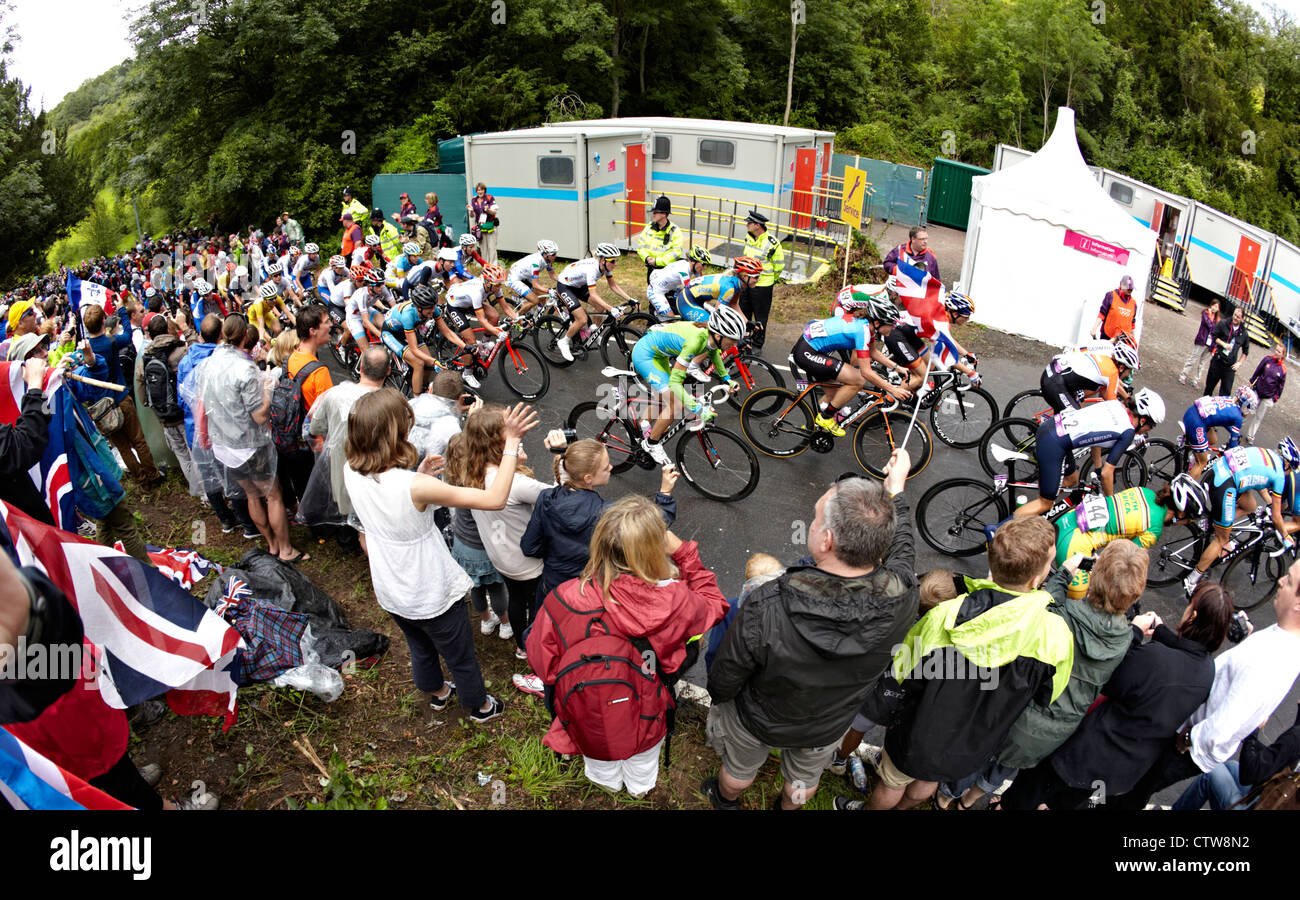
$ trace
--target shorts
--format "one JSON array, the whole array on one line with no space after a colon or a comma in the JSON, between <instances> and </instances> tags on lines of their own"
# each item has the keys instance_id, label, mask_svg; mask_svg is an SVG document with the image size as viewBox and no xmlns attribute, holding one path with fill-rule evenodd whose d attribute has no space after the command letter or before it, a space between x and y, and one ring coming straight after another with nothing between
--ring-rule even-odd
<instances>
[{"instance_id":1,"label":"shorts","mask_svg":"<svg viewBox=\"0 0 1300 900\"><path fill-rule=\"evenodd\" d=\"M348 329L355 343L361 347L365 347L369 342L366 330L360 322L348 323Z\"/></svg>"},{"instance_id":2,"label":"shorts","mask_svg":"<svg viewBox=\"0 0 1300 900\"><path fill-rule=\"evenodd\" d=\"M1065 408L1080 409L1082 402L1082 392L1077 391L1066 384L1064 376L1060 374L1051 373L1050 369L1045 371L1040 378L1040 388L1054 413L1061 413Z\"/></svg>"},{"instance_id":3,"label":"shorts","mask_svg":"<svg viewBox=\"0 0 1300 900\"><path fill-rule=\"evenodd\" d=\"M884 340L884 344L890 355L901 363L909 366L921 360L920 354L926 344L919 335L906 336L900 333L896 327Z\"/></svg>"},{"instance_id":4,"label":"shorts","mask_svg":"<svg viewBox=\"0 0 1300 900\"><path fill-rule=\"evenodd\" d=\"M1209 449L1209 427L1193 404L1187 410L1182 418L1182 424L1185 431L1188 445L1193 452L1203 453Z\"/></svg>"},{"instance_id":5,"label":"shorts","mask_svg":"<svg viewBox=\"0 0 1300 900\"><path fill-rule=\"evenodd\" d=\"M664 293L653 290L649 292L649 299L654 310L661 320L677 315L677 300L681 293L680 290Z\"/></svg>"},{"instance_id":6,"label":"shorts","mask_svg":"<svg viewBox=\"0 0 1300 900\"><path fill-rule=\"evenodd\" d=\"M707 323L711 312L702 306L695 303L683 292L678 297L678 314L682 319L701 323Z\"/></svg>"},{"instance_id":7,"label":"shorts","mask_svg":"<svg viewBox=\"0 0 1300 900\"><path fill-rule=\"evenodd\" d=\"M403 339L394 334L388 329L381 330L381 337L383 344L399 358L403 356L405 351L408 349Z\"/></svg>"},{"instance_id":8,"label":"shorts","mask_svg":"<svg viewBox=\"0 0 1300 900\"><path fill-rule=\"evenodd\" d=\"M1039 424L1035 448L1039 469L1039 494L1043 499L1054 500L1059 492L1063 474L1068 475L1075 471L1075 466L1072 446L1067 439L1057 435L1055 419L1050 417Z\"/></svg>"},{"instance_id":9,"label":"shorts","mask_svg":"<svg viewBox=\"0 0 1300 900\"><path fill-rule=\"evenodd\" d=\"M660 761L660 752L664 742L660 741L650 748L624 760L604 761L584 756L584 773L590 781L613 792L625 788L632 795L644 795L656 786Z\"/></svg>"},{"instance_id":10,"label":"shorts","mask_svg":"<svg viewBox=\"0 0 1300 900\"><path fill-rule=\"evenodd\" d=\"M648 341L640 341L634 346L631 360L633 368L653 393L663 393L670 390L671 370L670 366Z\"/></svg>"},{"instance_id":11,"label":"shorts","mask_svg":"<svg viewBox=\"0 0 1300 900\"><path fill-rule=\"evenodd\" d=\"M882 784L891 789L898 790L904 789L916 779L899 770L887 752L882 749L881 759L878 773Z\"/></svg>"},{"instance_id":12,"label":"shorts","mask_svg":"<svg viewBox=\"0 0 1300 900\"><path fill-rule=\"evenodd\" d=\"M1232 477L1228 477L1220 484L1211 483L1208 487L1210 503L1210 517L1212 524L1226 528L1230 527L1236 519L1238 490L1237 486Z\"/></svg>"},{"instance_id":13,"label":"shorts","mask_svg":"<svg viewBox=\"0 0 1300 900\"><path fill-rule=\"evenodd\" d=\"M717 752L729 775L740 781L752 780L769 757L771 748L765 745L746 729L739 717L734 700L713 705L709 710L705 731L708 745ZM816 785L838 746L837 742L820 747L802 748L781 748L780 768L786 783L811 787Z\"/></svg>"},{"instance_id":14,"label":"shorts","mask_svg":"<svg viewBox=\"0 0 1300 900\"><path fill-rule=\"evenodd\" d=\"M518 298L525 299L531 294L533 290L530 284L523 280L510 275L507 281L508 285Z\"/></svg>"},{"instance_id":15,"label":"shorts","mask_svg":"<svg viewBox=\"0 0 1300 900\"><path fill-rule=\"evenodd\" d=\"M800 337L792 351L791 356L796 366L806 372L811 380L821 382L832 382L837 380L844 363L817 351L812 348L804 338Z\"/></svg>"},{"instance_id":16,"label":"shorts","mask_svg":"<svg viewBox=\"0 0 1300 900\"><path fill-rule=\"evenodd\" d=\"M571 314L581 309L588 296L589 288L580 289L567 285L561 284L557 289L557 294L561 307L566 313Z\"/></svg>"},{"instance_id":17,"label":"shorts","mask_svg":"<svg viewBox=\"0 0 1300 900\"><path fill-rule=\"evenodd\" d=\"M443 314L453 332L459 333L477 326L477 318L473 311L469 311L448 305L443 308Z\"/></svg>"}]
</instances>

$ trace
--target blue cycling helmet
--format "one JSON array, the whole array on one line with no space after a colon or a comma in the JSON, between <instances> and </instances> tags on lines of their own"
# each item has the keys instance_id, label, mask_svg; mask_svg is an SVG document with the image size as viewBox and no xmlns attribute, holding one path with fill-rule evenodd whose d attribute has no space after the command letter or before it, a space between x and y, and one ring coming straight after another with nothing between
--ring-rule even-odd
<instances>
[{"instance_id":1,"label":"blue cycling helmet","mask_svg":"<svg viewBox=\"0 0 1300 900\"><path fill-rule=\"evenodd\" d=\"M974 314L974 303L966 294L950 291L946 295L944 302L945 307L952 317L968 317Z\"/></svg>"},{"instance_id":2,"label":"blue cycling helmet","mask_svg":"<svg viewBox=\"0 0 1300 900\"><path fill-rule=\"evenodd\" d=\"M1278 443L1278 452L1281 457L1288 468L1295 469L1300 466L1300 452L1292 438L1288 436Z\"/></svg>"}]
</instances>

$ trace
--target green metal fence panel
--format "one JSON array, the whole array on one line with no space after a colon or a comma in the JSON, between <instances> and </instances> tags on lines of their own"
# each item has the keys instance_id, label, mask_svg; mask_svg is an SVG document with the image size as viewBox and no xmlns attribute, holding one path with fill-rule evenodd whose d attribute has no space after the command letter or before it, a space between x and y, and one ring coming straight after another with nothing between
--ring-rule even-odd
<instances>
[{"instance_id":1,"label":"green metal fence panel","mask_svg":"<svg viewBox=\"0 0 1300 900\"><path fill-rule=\"evenodd\" d=\"M864 169L873 190L863 207L863 216L911 225L921 225L924 210L925 170L916 167L848 154L832 153L831 175L842 179L846 166ZM832 202L827 211L832 217L839 216L838 202Z\"/></svg>"},{"instance_id":2,"label":"green metal fence panel","mask_svg":"<svg viewBox=\"0 0 1300 900\"><path fill-rule=\"evenodd\" d=\"M437 194L444 224L451 226L457 235L468 230L466 178L464 174L428 173L411 173L383 174L374 177L372 181L371 205L382 209L388 221L392 221L392 214L400 210L400 193L407 192L418 211L422 216L427 209L424 199L426 193L431 191Z\"/></svg>"},{"instance_id":3,"label":"green metal fence panel","mask_svg":"<svg viewBox=\"0 0 1300 900\"><path fill-rule=\"evenodd\" d=\"M988 174L990 170L944 158L935 158L930 180L926 217L928 222L963 230L967 228L970 212L972 179L979 175Z\"/></svg>"}]
</instances>

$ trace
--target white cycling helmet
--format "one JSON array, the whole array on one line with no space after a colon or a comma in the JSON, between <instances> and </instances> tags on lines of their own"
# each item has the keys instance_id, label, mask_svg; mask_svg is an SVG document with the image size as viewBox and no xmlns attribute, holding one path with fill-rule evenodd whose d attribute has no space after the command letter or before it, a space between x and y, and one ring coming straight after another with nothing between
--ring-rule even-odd
<instances>
[{"instance_id":1,"label":"white cycling helmet","mask_svg":"<svg viewBox=\"0 0 1300 900\"><path fill-rule=\"evenodd\" d=\"M260 293L263 298L271 298L277 296L279 293L279 289L277 285L271 282L266 282L261 285L260 289Z\"/></svg>"},{"instance_id":2,"label":"white cycling helmet","mask_svg":"<svg viewBox=\"0 0 1300 900\"><path fill-rule=\"evenodd\" d=\"M407 242L403 244L402 249L403 254L408 255L419 255L421 252L421 246L416 242Z\"/></svg>"},{"instance_id":3,"label":"white cycling helmet","mask_svg":"<svg viewBox=\"0 0 1300 900\"><path fill-rule=\"evenodd\" d=\"M1115 346L1112 352L1112 359L1117 365L1121 365L1131 370L1137 370L1139 367L1139 356L1137 350L1131 345L1125 342L1119 342Z\"/></svg>"},{"instance_id":4,"label":"white cycling helmet","mask_svg":"<svg viewBox=\"0 0 1300 900\"><path fill-rule=\"evenodd\" d=\"M457 251L449 247L445 247L440 250L438 254L438 260L443 261L457 262L458 258Z\"/></svg>"},{"instance_id":5,"label":"white cycling helmet","mask_svg":"<svg viewBox=\"0 0 1300 900\"><path fill-rule=\"evenodd\" d=\"M315 254L319 253L319 246L314 243L307 243L303 249L308 254Z\"/></svg>"},{"instance_id":6,"label":"white cycling helmet","mask_svg":"<svg viewBox=\"0 0 1300 900\"><path fill-rule=\"evenodd\" d=\"M599 244L595 249L595 256L604 259L612 259L617 258L621 255L621 251L612 243L604 242Z\"/></svg>"},{"instance_id":7,"label":"white cycling helmet","mask_svg":"<svg viewBox=\"0 0 1300 900\"><path fill-rule=\"evenodd\" d=\"M266 272L269 277L274 277L282 273L282 266L277 262L272 262L266 266Z\"/></svg>"},{"instance_id":8,"label":"white cycling helmet","mask_svg":"<svg viewBox=\"0 0 1300 900\"><path fill-rule=\"evenodd\" d=\"M249 273L246 266L241 265L235 268L235 273L236 277L241 278L247 277Z\"/></svg>"},{"instance_id":9,"label":"white cycling helmet","mask_svg":"<svg viewBox=\"0 0 1300 900\"><path fill-rule=\"evenodd\" d=\"M1188 515L1199 517L1205 515L1210 507L1208 492L1204 485L1194 479L1187 473L1180 473L1170 483L1172 503L1179 512Z\"/></svg>"},{"instance_id":10,"label":"white cycling helmet","mask_svg":"<svg viewBox=\"0 0 1300 900\"><path fill-rule=\"evenodd\" d=\"M193 280L192 285L195 291L205 294L212 292L213 288L212 285L202 278Z\"/></svg>"},{"instance_id":11,"label":"white cycling helmet","mask_svg":"<svg viewBox=\"0 0 1300 900\"><path fill-rule=\"evenodd\" d=\"M538 242L537 247L538 251L544 255L558 255L558 246L554 241L543 239Z\"/></svg>"},{"instance_id":12,"label":"white cycling helmet","mask_svg":"<svg viewBox=\"0 0 1300 900\"><path fill-rule=\"evenodd\" d=\"M370 234L365 237L365 244L369 246L380 246L381 240L379 236L375 234Z\"/></svg>"},{"instance_id":13,"label":"white cycling helmet","mask_svg":"<svg viewBox=\"0 0 1300 900\"><path fill-rule=\"evenodd\" d=\"M476 246L478 242L476 238L471 233L465 233L460 236L459 243L462 247L469 247Z\"/></svg>"},{"instance_id":14,"label":"white cycling helmet","mask_svg":"<svg viewBox=\"0 0 1300 900\"><path fill-rule=\"evenodd\" d=\"M341 255L333 255L328 261L330 268L345 268L347 265L347 260Z\"/></svg>"},{"instance_id":15,"label":"white cycling helmet","mask_svg":"<svg viewBox=\"0 0 1300 900\"><path fill-rule=\"evenodd\" d=\"M724 338L740 341L744 338L746 330L746 320L740 313L725 305L719 305L710 314L707 325L708 330Z\"/></svg>"},{"instance_id":16,"label":"white cycling helmet","mask_svg":"<svg viewBox=\"0 0 1300 900\"><path fill-rule=\"evenodd\" d=\"M1138 390L1133 397L1133 404L1136 411L1140 414L1150 419L1154 425L1158 425L1164 420L1166 413L1166 406L1159 394L1149 388L1145 387Z\"/></svg>"},{"instance_id":17,"label":"white cycling helmet","mask_svg":"<svg viewBox=\"0 0 1300 900\"><path fill-rule=\"evenodd\" d=\"M1248 385L1239 388L1236 392L1236 398L1241 409L1244 413L1248 415L1254 412L1259 404L1259 397L1256 391Z\"/></svg>"}]
</instances>

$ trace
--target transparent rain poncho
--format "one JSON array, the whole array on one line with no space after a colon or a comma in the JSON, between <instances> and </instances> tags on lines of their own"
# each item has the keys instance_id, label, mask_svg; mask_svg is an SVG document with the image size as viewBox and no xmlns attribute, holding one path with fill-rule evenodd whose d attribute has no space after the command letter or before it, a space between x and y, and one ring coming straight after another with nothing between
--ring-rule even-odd
<instances>
[{"instance_id":1,"label":"transparent rain poncho","mask_svg":"<svg viewBox=\"0 0 1300 900\"><path fill-rule=\"evenodd\" d=\"M183 397L193 410L195 418L194 457L206 484L211 473L227 498L267 496L275 486L277 456L268 424L255 421L254 416L262 407L266 389L266 379L248 355L223 343L205 360L198 365L180 389Z\"/></svg>"}]
</instances>

